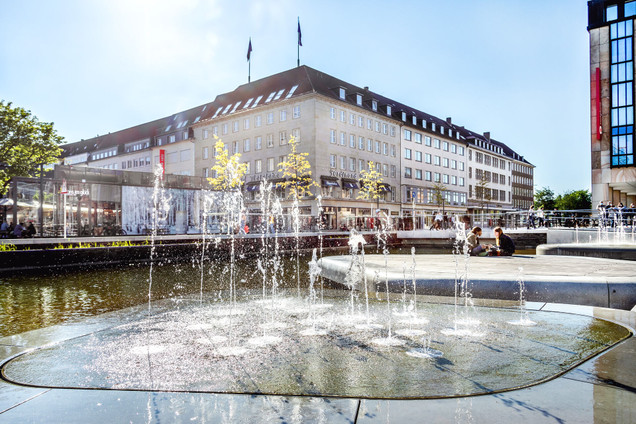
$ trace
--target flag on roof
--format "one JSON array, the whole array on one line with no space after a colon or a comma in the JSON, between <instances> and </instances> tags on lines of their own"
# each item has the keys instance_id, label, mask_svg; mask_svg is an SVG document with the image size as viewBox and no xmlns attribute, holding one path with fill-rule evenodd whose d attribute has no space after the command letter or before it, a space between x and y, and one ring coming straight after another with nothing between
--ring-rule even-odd
<instances>
[{"instance_id":1,"label":"flag on roof","mask_svg":"<svg viewBox=\"0 0 636 424\"><path fill-rule=\"evenodd\" d=\"M302 36L300 24L298 18L298 30L297 28L298 36L298 45L301 46L302 46Z\"/></svg>"},{"instance_id":2,"label":"flag on roof","mask_svg":"<svg viewBox=\"0 0 636 424\"><path fill-rule=\"evenodd\" d=\"M251 55L252 50L251 36L250 38L247 53L247 59L249 62Z\"/></svg>"}]
</instances>

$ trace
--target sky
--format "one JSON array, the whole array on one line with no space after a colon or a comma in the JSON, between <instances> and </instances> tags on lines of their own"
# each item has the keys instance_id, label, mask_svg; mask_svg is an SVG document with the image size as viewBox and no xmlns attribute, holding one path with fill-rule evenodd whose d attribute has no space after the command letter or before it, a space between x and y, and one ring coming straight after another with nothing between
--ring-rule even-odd
<instances>
[{"instance_id":1,"label":"sky","mask_svg":"<svg viewBox=\"0 0 636 424\"><path fill-rule=\"evenodd\" d=\"M535 190L550 187L556 194L590 188L590 109L589 44L586 0L402 0L398 2L371 0L34 0L24 1L0 0L0 99L29 110L41 121L51 122L67 143L121 130L203 104L247 82L248 68L246 57L250 36L252 41L251 81L296 67L297 55L297 32L298 18L302 29L301 63L443 119L451 116L454 123L479 133L488 131L494 139L503 142L535 165Z\"/></svg>"}]
</instances>

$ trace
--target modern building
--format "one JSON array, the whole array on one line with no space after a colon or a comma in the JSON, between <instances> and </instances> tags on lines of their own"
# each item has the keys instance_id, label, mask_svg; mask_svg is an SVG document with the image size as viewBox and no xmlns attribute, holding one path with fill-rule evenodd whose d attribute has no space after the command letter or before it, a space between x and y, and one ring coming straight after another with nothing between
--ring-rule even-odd
<instances>
[{"instance_id":1,"label":"modern building","mask_svg":"<svg viewBox=\"0 0 636 424\"><path fill-rule=\"evenodd\" d=\"M424 226L438 210L452 215L483 211L509 211L516 207L527 208L532 200L533 166L506 145L491 138L489 133L478 134L453 123L451 118L441 119L376 93L366 87L356 86L307 66L299 67L239 86L233 91L217 96L214 101L149 123L64 146L64 164L148 172L162 162L166 173L202 177L211 177L217 137L221 139L230 153L239 153L248 170L243 187L249 213L257 214L260 207L259 187L262 179L273 183L276 194L287 208L284 189L277 185L283 178L278 166L290 151L288 143L291 135L299 141L298 151L307 153L312 175L318 186L313 195L300 199L301 215L316 216L320 206L326 228L363 227L380 211L409 225ZM368 169L371 164L382 174L384 194L380 201L358 199L362 169ZM514 178L523 169L523 177Z\"/></svg>"},{"instance_id":2,"label":"modern building","mask_svg":"<svg viewBox=\"0 0 636 424\"><path fill-rule=\"evenodd\" d=\"M636 1L612 0L588 0L588 29L590 40L591 133L591 154L592 200L594 205L601 201L609 201L615 204L622 202L627 206L636 200L636 171L634 160L634 23L636 16Z\"/></svg>"}]
</instances>

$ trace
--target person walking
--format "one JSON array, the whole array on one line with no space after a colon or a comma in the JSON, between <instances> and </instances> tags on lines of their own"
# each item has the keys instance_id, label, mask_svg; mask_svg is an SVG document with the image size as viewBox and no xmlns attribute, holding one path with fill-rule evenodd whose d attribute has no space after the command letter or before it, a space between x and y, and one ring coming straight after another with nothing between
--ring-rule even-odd
<instances>
[{"instance_id":1,"label":"person walking","mask_svg":"<svg viewBox=\"0 0 636 424\"><path fill-rule=\"evenodd\" d=\"M527 228L529 231L531 224L534 230L535 228L536 230L535 219L535 212L534 205L531 205L528 211Z\"/></svg>"}]
</instances>

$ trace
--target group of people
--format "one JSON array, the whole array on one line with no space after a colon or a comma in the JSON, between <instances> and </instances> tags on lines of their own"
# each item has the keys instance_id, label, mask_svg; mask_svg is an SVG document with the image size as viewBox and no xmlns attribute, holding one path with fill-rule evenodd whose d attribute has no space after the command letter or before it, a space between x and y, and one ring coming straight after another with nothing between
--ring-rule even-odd
<instances>
[{"instance_id":1,"label":"group of people","mask_svg":"<svg viewBox=\"0 0 636 424\"><path fill-rule=\"evenodd\" d=\"M495 236L495 245L487 244L489 245L481 244L479 238L482 234L482 228L475 226L469 233L466 240L468 251L471 256L512 256L515 251L515 247L514 243L510 237L504 233L502 227L495 227L493 231Z\"/></svg>"},{"instance_id":2,"label":"group of people","mask_svg":"<svg viewBox=\"0 0 636 424\"><path fill-rule=\"evenodd\" d=\"M533 205L531 205L528 211L527 225L527 229L530 229L530 225L531 227L536 229L538 221L539 227L546 226L545 214L544 210L542 206L535 210Z\"/></svg>"},{"instance_id":3,"label":"group of people","mask_svg":"<svg viewBox=\"0 0 636 424\"><path fill-rule=\"evenodd\" d=\"M613 227L621 224L625 225L626 224L633 223L636 212L636 206L632 202L628 208L626 208L621 201L616 205L614 205L610 202L605 203L601 200L597 206L597 210L599 215L599 224L602 226L608 226Z\"/></svg>"},{"instance_id":4,"label":"group of people","mask_svg":"<svg viewBox=\"0 0 636 424\"><path fill-rule=\"evenodd\" d=\"M12 222L8 223L4 220L0 226L0 238L29 238L35 236L37 231L32 221L29 221L26 226L22 221L16 225Z\"/></svg>"}]
</instances>

